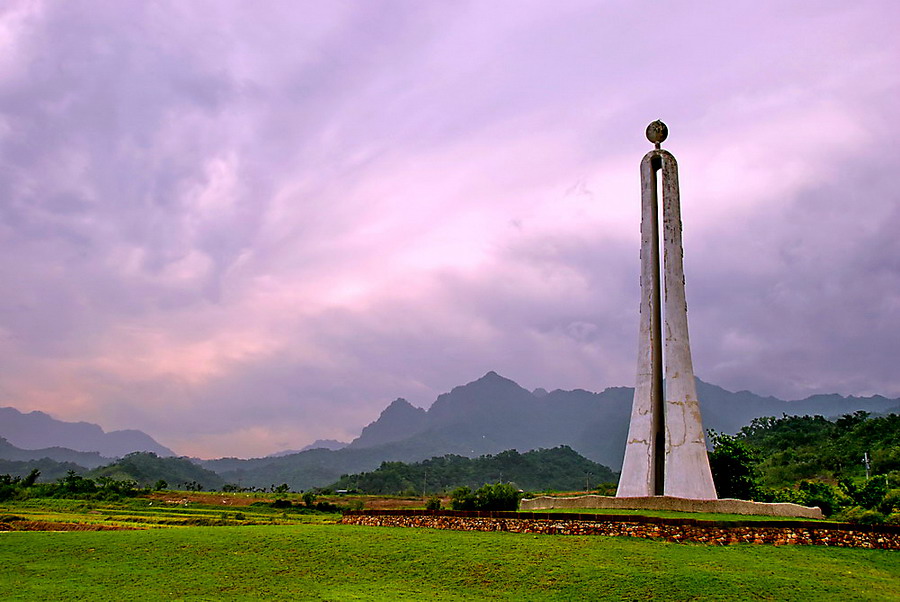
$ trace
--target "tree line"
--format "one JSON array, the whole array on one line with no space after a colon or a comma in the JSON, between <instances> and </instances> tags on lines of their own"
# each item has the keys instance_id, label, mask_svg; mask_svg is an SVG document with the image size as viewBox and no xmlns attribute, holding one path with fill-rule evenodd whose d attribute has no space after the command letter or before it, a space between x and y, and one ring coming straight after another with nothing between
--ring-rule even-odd
<instances>
[{"instance_id":1,"label":"tree line","mask_svg":"<svg viewBox=\"0 0 900 602\"><path fill-rule=\"evenodd\" d=\"M788 502L820 507L826 515L858 522L878 523L887 522L900 524L900 415L873 416L866 412L860 411L832 420L819 416L789 416L756 418L734 436L710 431L711 444L710 461L718 497L767 502Z\"/></svg>"},{"instance_id":2,"label":"tree line","mask_svg":"<svg viewBox=\"0 0 900 602\"><path fill-rule=\"evenodd\" d=\"M54 482L36 482L41 472L34 468L27 476L22 477L5 474L0 475L0 501L39 498L53 498L113 501L149 493L151 489L142 487L132 480L116 480L108 477L88 478L71 471L64 477Z\"/></svg>"},{"instance_id":3,"label":"tree line","mask_svg":"<svg viewBox=\"0 0 900 602\"><path fill-rule=\"evenodd\" d=\"M514 450L472 458L450 454L415 463L383 462L375 471L343 476L328 489L354 491L367 494L399 494L422 495L447 492L458 487L478 488L491 483L513 483L517 488L529 490L583 490L601 483L615 482L618 475L606 466L588 460L566 445L550 449L543 449L520 453Z\"/></svg>"}]
</instances>

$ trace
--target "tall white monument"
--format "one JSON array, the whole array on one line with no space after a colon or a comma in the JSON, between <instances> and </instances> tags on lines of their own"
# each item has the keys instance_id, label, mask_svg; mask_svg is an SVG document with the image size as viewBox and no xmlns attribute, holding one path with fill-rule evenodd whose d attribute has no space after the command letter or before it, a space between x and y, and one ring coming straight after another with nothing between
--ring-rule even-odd
<instances>
[{"instance_id":1,"label":"tall white monument","mask_svg":"<svg viewBox=\"0 0 900 602\"><path fill-rule=\"evenodd\" d=\"M659 147L669 134L666 125L659 120L648 125L646 135L656 147L644 156L641 165L642 200L641 243L641 279L640 330L638 367L631 419L622 470L616 497L668 496L693 499L717 499L708 459L690 352L683 266L682 230L677 164L673 155ZM663 229L663 262L660 266L660 222ZM663 348L662 308L664 304L665 344ZM660 176L661 200L657 191Z\"/></svg>"}]
</instances>

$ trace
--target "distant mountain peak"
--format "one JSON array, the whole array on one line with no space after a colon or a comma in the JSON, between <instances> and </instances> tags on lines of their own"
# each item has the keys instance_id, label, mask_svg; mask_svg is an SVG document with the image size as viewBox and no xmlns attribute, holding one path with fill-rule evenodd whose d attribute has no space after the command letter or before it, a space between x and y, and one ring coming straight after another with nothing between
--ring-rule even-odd
<instances>
[{"instance_id":1,"label":"distant mountain peak","mask_svg":"<svg viewBox=\"0 0 900 602\"><path fill-rule=\"evenodd\" d=\"M410 402L403 398L397 398L386 407L381 413L379 419L387 417L391 419L425 416L426 412L424 409L413 406ZM415 420L418 418L410 418Z\"/></svg>"},{"instance_id":2,"label":"distant mountain peak","mask_svg":"<svg viewBox=\"0 0 900 602\"><path fill-rule=\"evenodd\" d=\"M422 430L427 422L427 413L424 409L415 407L404 398L397 398L382 411L378 419L364 428L359 437L352 441L349 447L370 447L405 438Z\"/></svg>"},{"instance_id":3,"label":"distant mountain peak","mask_svg":"<svg viewBox=\"0 0 900 602\"><path fill-rule=\"evenodd\" d=\"M388 406L385 411L386 411L392 408L397 409L404 408L411 408L415 410L421 410L421 408L417 408L404 398L400 397L391 402Z\"/></svg>"},{"instance_id":4,"label":"distant mountain peak","mask_svg":"<svg viewBox=\"0 0 900 602\"><path fill-rule=\"evenodd\" d=\"M443 394L438 397L438 401L449 395L459 394L468 391L491 392L497 393L502 392L523 392L530 396L531 392L527 391L514 381L501 375L494 371L489 371L483 376L476 380L460 386L454 387L449 394Z\"/></svg>"},{"instance_id":5,"label":"distant mountain peak","mask_svg":"<svg viewBox=\"0 0 900 602\"><path fill-rule=\"evenodd\" d=\"M519 385L512 380L502 376L493 370L488 372L483 376L472 383L468 384L472 384L480 382L506 382L516 384L517 387Z\"/></svg>"},{"instance_id":6,"label":"distant mountain peak","mask_svg":"<svg viewBox=\"0 0 900 602\"><path fill-rule=\"evenodd\" d=\"M317 439L312 443L305 446L300 449L291 449L283 450L270 454L265 457L277 458L304 452L313 449L327 449L333 451L342 449L348 445L348 443L332 439Z\"/></svg>"},{"instance_id":7,"label":"distant mountain peak","mask_svg":"<svg viewBox=\"0 0 900 602\"><path fill-rule=\"evenodd\" d=\"M522 404L533 402L537 399L531 392L523 388L512 380L491 371L480 378L461 386L454 387L450 392L439 395L428 411L429 422L433 425L450 422L467 421L476 416L494 415L506 413L515 414L522 410Z\"/></svg>"}]
</instances>

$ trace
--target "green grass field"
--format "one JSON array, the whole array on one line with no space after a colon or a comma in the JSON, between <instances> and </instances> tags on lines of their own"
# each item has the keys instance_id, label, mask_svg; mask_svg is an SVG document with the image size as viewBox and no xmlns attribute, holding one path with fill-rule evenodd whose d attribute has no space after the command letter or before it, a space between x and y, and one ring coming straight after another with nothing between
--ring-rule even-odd
<instances>
[{"instance_id":1,"label":"green grass field","mask_svg":"<svg viewBox=\"0 0 900 602\"><path fill-rule=\"evenodd\" d=\"M322 523L316 524L227 527L201 527L105 532L0 532L0 600L209 600L218 599L387 600L431 597L443 600L502 599L539 600L648 599L900 600L900 552L806 547L737 546L714 547L625 538L557 536L366 527Z\"/></svg>"},{"instance_id":2,"label":"green grass field","mask_svg":"<svg viewBox=\"0 0 900 602\"><path fill-rule=\"evenodd\" d=\"M183 504L140 498L113 503L70 500L32 500L0 504L0 514L31 521L141 527L132 531L0 531L0 600L219 600L252 599L289 600L391 600L430 597L442 600L597 600L706 599L835 600L900 600L900 552L799 546L776 547L743 545L716 547L627 538L558 536L337 525L338 515L306 514L263 506L236 505L241 500L211 493Z\"/></svg>"}]
</instances>

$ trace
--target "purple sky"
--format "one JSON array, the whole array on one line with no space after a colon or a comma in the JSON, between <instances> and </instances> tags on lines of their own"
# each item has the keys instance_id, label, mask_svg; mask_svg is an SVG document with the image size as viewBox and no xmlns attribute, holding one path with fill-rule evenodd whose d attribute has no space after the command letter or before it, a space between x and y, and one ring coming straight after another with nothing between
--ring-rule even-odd
<instances>
[{"instance_id":1,"label":"purple sky","mask_svg":"<svg viewBox=\"0 0 900 602\"><path fill-rule=\"evenodd\" d=\"M634 383L637 339L640 159L650 148L643 130L656 117L669 123L667 147L679 160L685 233L685 264L695 371L703 379L725 387L795 399L822 392L900 396L900 214L895 147L900 136L900 2L842 2L419 1L251 2L6 1L0 11L0 404L115 428L140 428L181 454L257 456L324 438L350 439L398 395L426 408L440 392L495 370L527 387L600 389Z\"/></svg>"}]
</instances>

